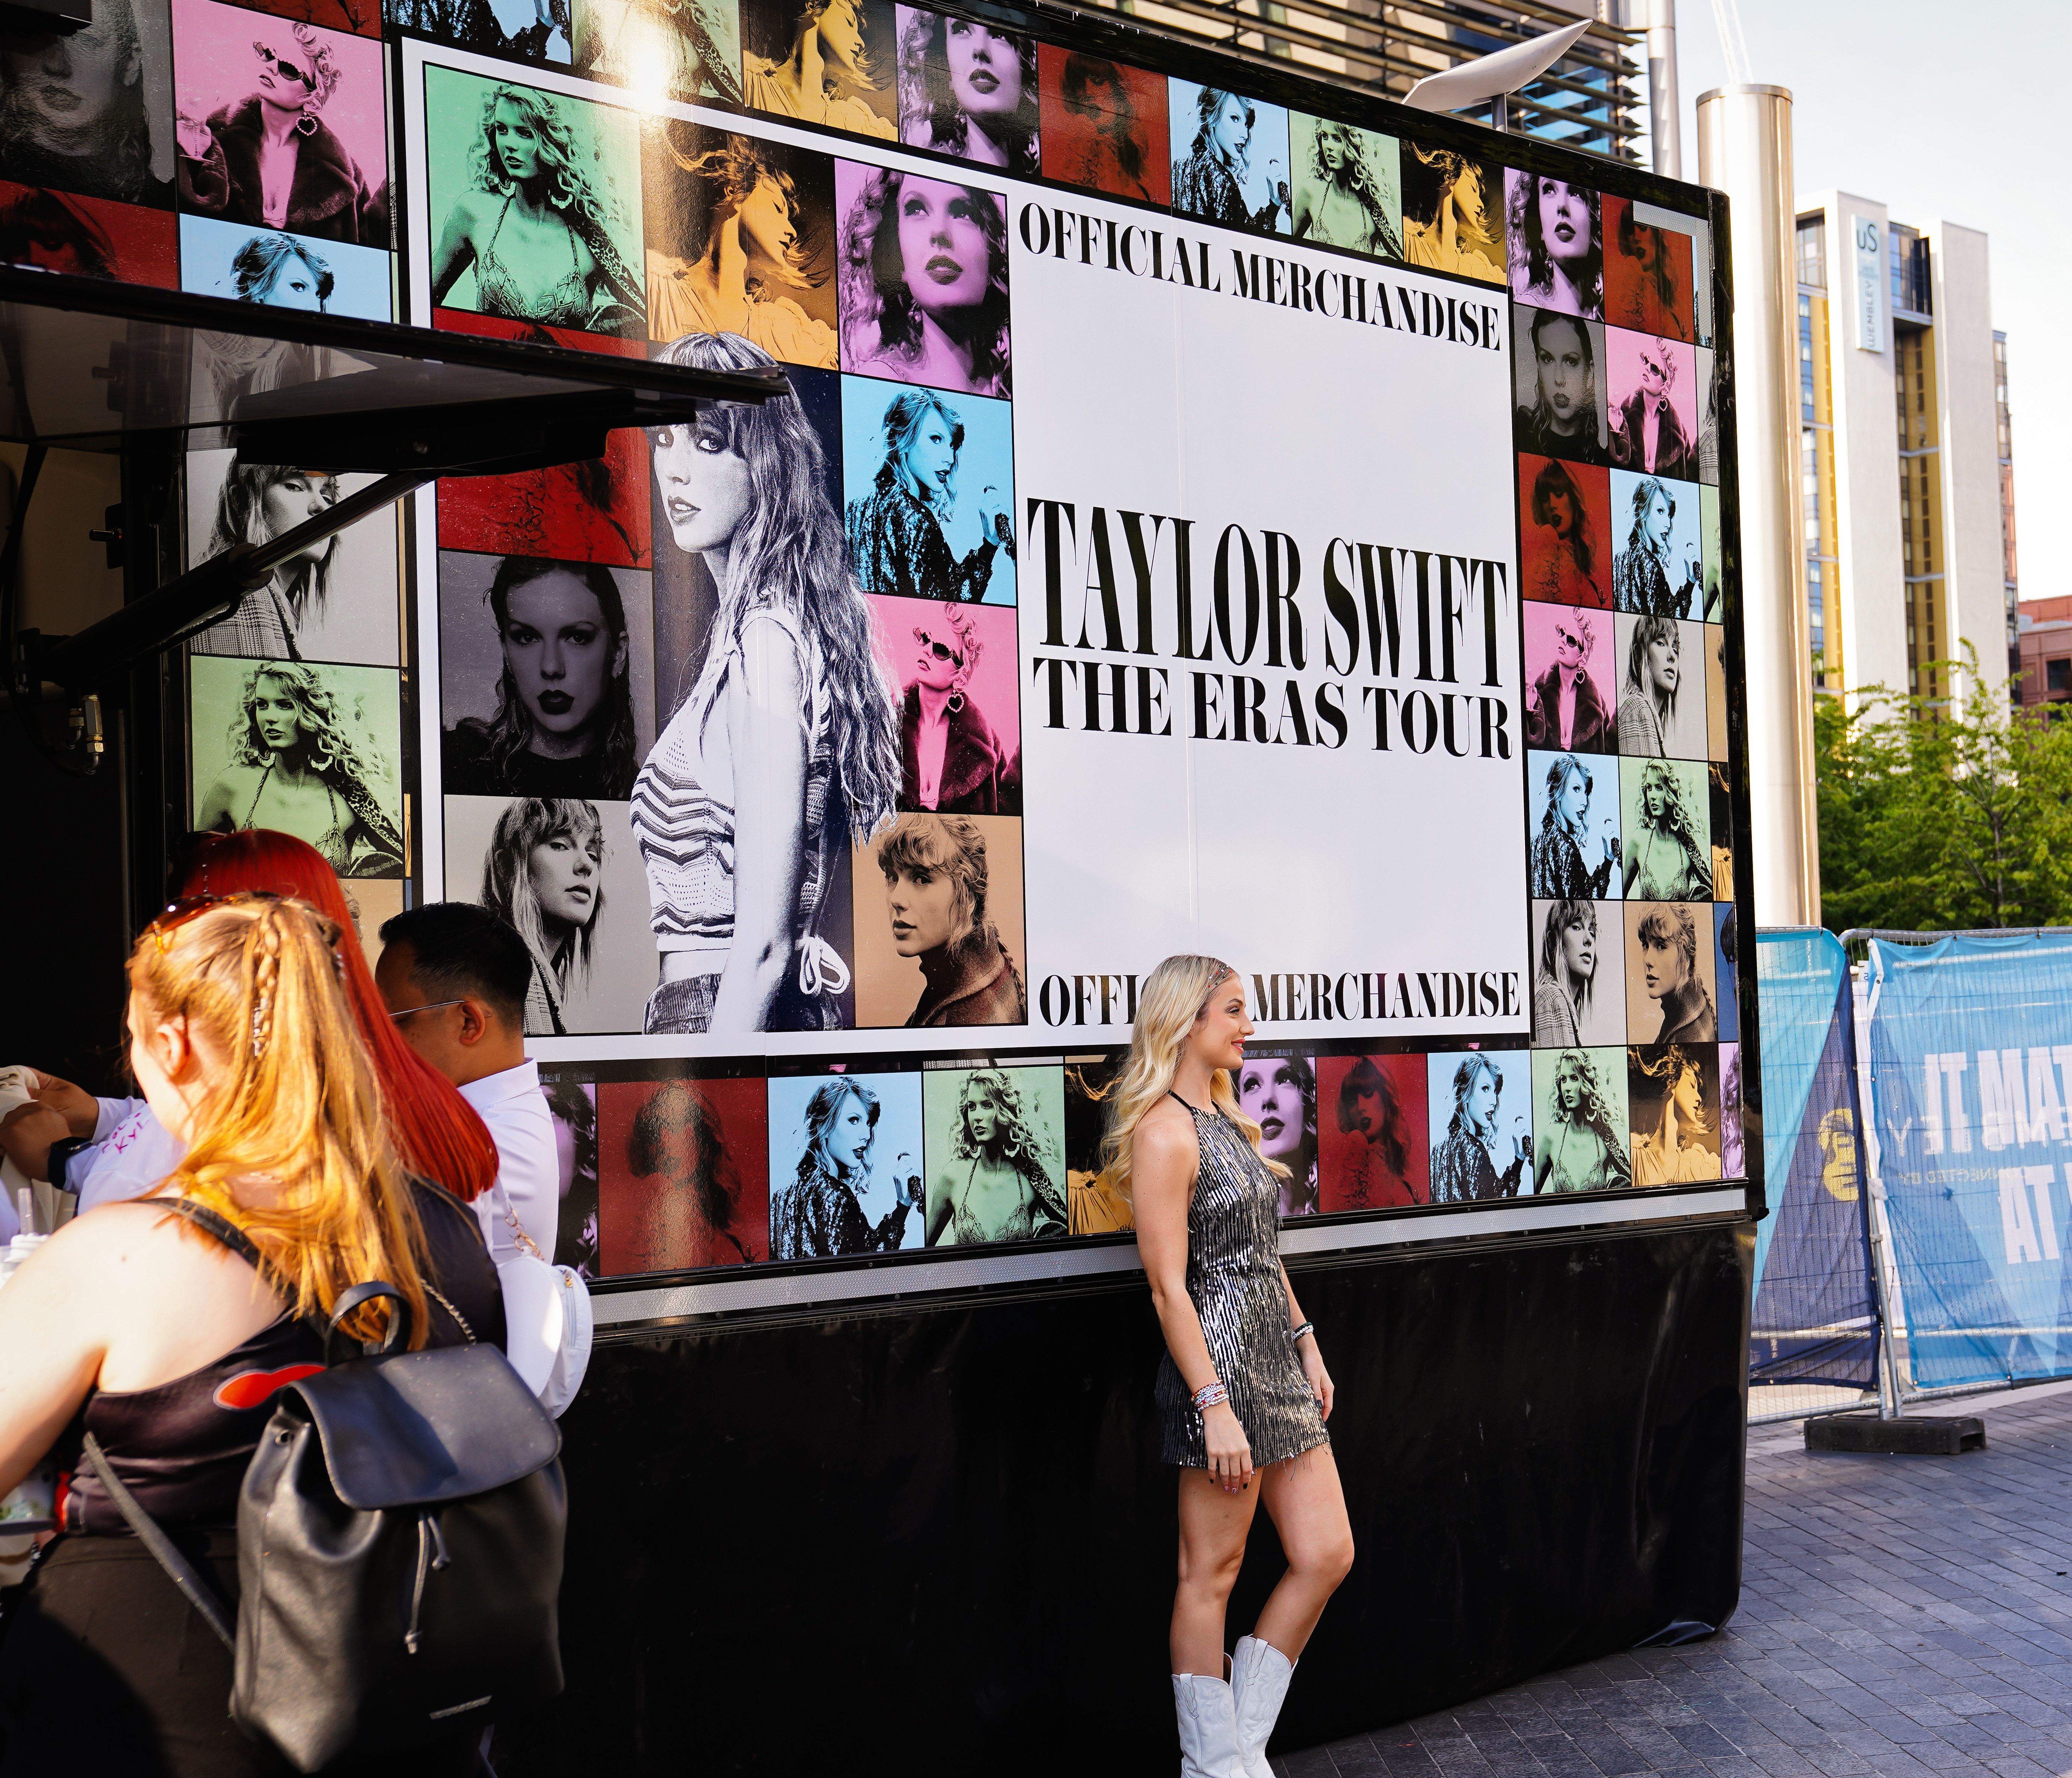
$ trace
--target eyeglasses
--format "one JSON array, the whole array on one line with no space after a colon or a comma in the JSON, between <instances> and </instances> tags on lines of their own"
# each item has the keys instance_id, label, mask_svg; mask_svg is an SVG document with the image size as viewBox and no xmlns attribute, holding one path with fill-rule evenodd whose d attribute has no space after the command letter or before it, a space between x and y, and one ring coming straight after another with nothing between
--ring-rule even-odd
<instances>
[{"instance_id":1,"label":"eyeglasses","mask_svg":"<svg viewBox=\"0 0 2072 1778\"><path fill-rule=\"evenodd\" d=\"M964 665L964 657L960 653L933 639L928 632L917 626L912 632L916 640L931 650L935 659L947 660L960 667Z\"/></svg>"},{"instance_id":2,"label":"eyeglasses","mask_svg":"<svg viewBox=\"0 0 2072 1778\"><path fill-rule=\"evenodd\" d=\"M400 1020L416 1013L462 1004L465 997L456 998L434 1003L428 1003L418 1006L391 1011L389 1016L393 1020Z\"/></svg>"},{"instance_id":3,"label":"eyeglasses","mask_svg":"<svg viewBox=\"0 0 2072 1778\"><path fill-rule=\"evenodd\" d=\"M281 58L271 47L255 39L253 45L256 53L283 77L314 91L319 84L319 77L315 72L302 69L294 64Z\"/></svg>"}]
</instances>

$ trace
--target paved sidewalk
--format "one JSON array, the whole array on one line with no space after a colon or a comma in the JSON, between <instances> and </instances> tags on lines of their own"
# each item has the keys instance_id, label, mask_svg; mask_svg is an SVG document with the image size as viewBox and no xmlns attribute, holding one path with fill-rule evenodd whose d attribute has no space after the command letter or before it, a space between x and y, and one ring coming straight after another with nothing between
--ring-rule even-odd
<instances>
[{"instance_id":1,"label":"paved sidewalk","mask_svg":"<svg viewBox=\"0 0 2072 1778\"><path fill-rule=\"evenodd\" d=\"M2058 1778L2072 1769L2072 1395L2060 1386L1923 1409L1944 1414L1985 1413L1988 1449L1950 1459L1809 1454L1799 1424L1751 1431L1743 1592L1737 1612L1719 1637L1681 1649L1637 1651L1560 1673L1445 1713L1272 1762L1285 1778L1622 1778L1647 1772L1689 1778L1916 1778L1989 1772L1995 1778Z\"/></svg>"}]
</instances>

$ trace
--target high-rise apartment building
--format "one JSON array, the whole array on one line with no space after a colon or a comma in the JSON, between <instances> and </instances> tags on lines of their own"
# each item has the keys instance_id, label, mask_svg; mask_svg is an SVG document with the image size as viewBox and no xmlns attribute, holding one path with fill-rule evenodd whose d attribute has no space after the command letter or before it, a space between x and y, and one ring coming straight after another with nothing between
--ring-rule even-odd
<instances>
[{"instance_id":1,"label":"high-rise apartment building","mask_svg":"<svg viewBox=\"0 0 2072 1778\"><path fill-rule=\"evenodd\" d=\"M1798 206L1798 294L1801 429L1811 670L1817 689L1837 695L1878 685L1943 701L1971 695L1942 663L1972 644L1988 685L1999 688L2017 668L2013 499L2004 336L1992 328L1988 237L1947 221L1928 231L1892 221L1883 203L1832 191Z\"/></svg>"}]
</instances>

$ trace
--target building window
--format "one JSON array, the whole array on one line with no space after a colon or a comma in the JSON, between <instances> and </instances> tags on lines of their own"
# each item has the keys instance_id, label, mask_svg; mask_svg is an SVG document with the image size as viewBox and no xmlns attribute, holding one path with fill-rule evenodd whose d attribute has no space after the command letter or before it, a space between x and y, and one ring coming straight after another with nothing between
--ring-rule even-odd
<instances>
[{"instance_id":1,"label":"building window","mask_svg":"<svg viewBox=\"0 0 2072 1778\"><path fill-rule=\"evenodd\" d=\"M1825 289L1825 232L1824 217L1817 216L1799 221L1797 230L1799 255L1799 283L1822 289Z\"/></svg>"},{"instance_id":2,"label":"building window","mask_svg":"<svg viewBox=\"0 0 2072 1778\"><path fill-rule=\"evenodd\" d=\"M2049 660L2045 663L2045 690L2051 694L2072 694L2072 657L2062 657Z\"/></svg>"}]
</instances>

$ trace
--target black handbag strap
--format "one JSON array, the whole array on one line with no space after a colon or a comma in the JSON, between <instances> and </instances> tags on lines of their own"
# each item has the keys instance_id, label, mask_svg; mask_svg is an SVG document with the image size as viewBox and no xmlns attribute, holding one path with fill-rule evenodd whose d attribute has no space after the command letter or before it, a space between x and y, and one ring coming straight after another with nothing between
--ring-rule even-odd
<instances>
[{"instance_id":1,"label":"black handbag strap","mask_svg":"<svg viewBox=\"0 0 2072 1778\"><path fill-rule=\"evenodd\" d=\"M187 1600L226 1648L235 1649L233 1624L223 1604L166 1534L114 1473L95 1436L88 1432L82 1441L84 1460L134 1534L167 1573Z\"/></svg>"},{"instance_id":2,"label":"black handbag strap","mask_svg":"<svg viewBox=\"0 0 2072 1778\"><path fill-rule=\"evenodd\" d=\"M274 1288L281 1289L281 1280L266 1259L245 1232L215 1210L185 1197L169 1197L149 1199L149 1203L177 1216L199 1228L245 1260Z\"/></svg>"}]
</instances>

